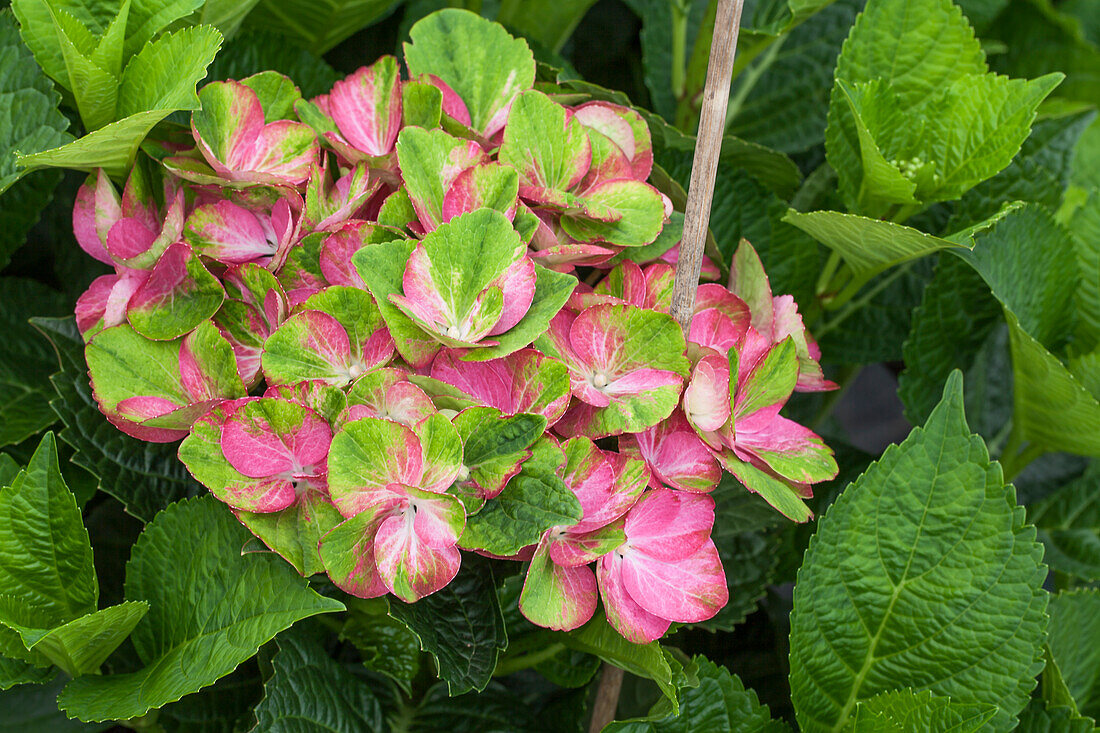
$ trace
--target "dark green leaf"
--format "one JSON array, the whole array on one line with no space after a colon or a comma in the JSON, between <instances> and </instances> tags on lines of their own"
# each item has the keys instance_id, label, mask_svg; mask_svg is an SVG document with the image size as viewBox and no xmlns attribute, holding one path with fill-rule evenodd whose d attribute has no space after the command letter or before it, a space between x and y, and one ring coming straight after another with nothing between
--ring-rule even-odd
<instances>
[{"instance_id":1,"label":"dark green leaf","mask_svg":"<svg viewBox=\"0 0 1100 733\"><path fill-rule=\"evenodd\" d=\"M1100 473L1094 468L1056 492L1029 507L1028 519L1038 527L1038 537L1046 547L1044 559L1053 569L1087 581L1100 581Z\"/></svg>"},{"instance_id":2,"label":"dark green leaf","mask_svg":"<svg viewBox=\"0 0 1100 733\"><path fill-rule=\"evenodd\" d=\"M255 709L256 723L255 731L321 730L336 733L354 733L384 730L380 704L365 682L353 675L332 659L321 645L303 634L288 632L277 639L279 650L272 660L273 674L264 687L264 698Z\"/></svg>"},{"instance_id":3,"label":"dark green leaf","mask_svg":"<svg viewBox=\"0 0 1100 733\"><path fill-rule=\"evenodd\" d=\"M990 461L983 440L971 434L964 418L961 373L949 377L943 399L923 428L916 428L900 446L892 447L839 497L821 520L796 582L791 623L791 689L797 717L804 731L839 730L850 721L857 704L882 692L908 686L964 702L998 706L991 730L1011 731L1042 666L1041 655L1048 595L1041 587L1047 571L1041 564L1042 551L1016 502L1014 488L1005 486L1000 466Z\"/></svg>"},{"instance_id":4,"label":"dark green leaf","mask_svg":"<svg viewBox=\"0 0 1100 733\"><path fill-rule=\"evenodd\" d=\"M246 21L246 26L267 30L293 38L297 44L316 54L322 54L359 30L385 17L402 0L261 0Z\"/></svg>"},{"instance_id":5,"label":"dark green leaf","mask_svg":"<svg viewBox=\"0 0 1100 733\"><path fill-rule=\"evenodd\" d=\"M53 392L49 382L49 375L56 370L56 353L29 322L30 316L51 316L64 314L68 309L63 295L35 281L19 278L0 278L0 289L5 293L0 303L0 329L5 335L4 348L0 354L0 446L18 443L52 425L58 419L48 405Z\"/></svg>"},{"instance_id":6,"label":"dark green leaf","mask_svg":"<svg viewBox=\"0 0 1100 733\"><path fill-rule=\"evenodd\" d=\"M1061 593L1053 597L1050 604L1050 626L1048 644L1053 658L1068 690L1080 714L1094 718L1100 717L1100 591L1094 588Z\"/></svg>"},{"instance_id":7,"label":"dark green leaf","mask_svg":"<svg viewBox=\"0 0 1100 733\"><path fill-rule=\"evenodd\" d=\"M299 88L303 96L308 99L328 92L340 76L326 61L304 49L293 45L290 38L270 31L249 30L227 42L208 70L207 82L228 79L241 79L263 71L273 70L290 77Z\"/></svg>"},{"instance_id":8,"label":"dark green leaf","mask_svg":"<svg viewBox=\"0 0 1100 733\"><path fill-rule=\"evenodd\" d=\"M175 445L143 442L129 437L110 424L98 409L88 379L82 341L72 318L36 318L32 321L52 341L60 356L62 370L50 378L58 395L50 404L64 424L60 437L77 451L72 461L98 478L100 488L123 503L129 513L145 521L151 520L156 513L175 500L200 493L202 489L191 477L177 458Z\"/></svg>"},{"instance_id":9,"label":"dark green leaf","mask_svg":"<svg viewBox=\"0 0 1100 733\"><path fill-rule=\"evenodd\" d=\"M390 615L401 621L418 636L422 648L435 658L438 676L447 683L450 694L455 695L472 690L479 691L485 689L496 666L498 654L507 647L508 639L489 564L482 557L466 554L457 577L443 589L410 605L395 599L390 599Z\"/></svg>"},{"instance_id":10,"label":"dark green leaf","mask_svg":"<svg viewBox=\"0 0 1100 733\"><path fill-rule=\"evenodd\" d=\"M694 658L700 685L681 692L679 715L671 715L668 699L662 699L651 711L647 720L614 723L603 730L616 733L692 733L696 731L705 731L717 733L777 733L791 730L787 724L772 719L768 707L760 704L754 691L746 688L737 676L729 673L725 667L719 666L699 655Z\"/></svg>"}]
</instances>

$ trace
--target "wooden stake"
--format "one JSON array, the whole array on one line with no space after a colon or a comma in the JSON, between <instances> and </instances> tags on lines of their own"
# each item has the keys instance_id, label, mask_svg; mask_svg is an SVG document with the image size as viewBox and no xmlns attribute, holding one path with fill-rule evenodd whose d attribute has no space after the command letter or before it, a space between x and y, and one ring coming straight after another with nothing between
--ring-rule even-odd
<instances>
[{"instance_id":1,"label":"wooden stake","mask_svg":"<svg viewBox=\"0 0 1100 733\"><path fill-rule=\"evenodd\" d=\"M703 96L697 140L687 198L684 227L672 296L671 314L687 335L693 315L712 203L716 171L720 157L736 47L743 4L743 0L719 0Z\"/></svg>"},{"instance_id":2,"label":"wooden stake","mask_svg":"<svg viewBox=\"0 0 1100 733\"><path fill-rule=\"evenodd\" d=\"M589 733L598 733L614 720L624 676L624 670L605 662L603 668L594 703Z\"/></svg>"}]
</instances>

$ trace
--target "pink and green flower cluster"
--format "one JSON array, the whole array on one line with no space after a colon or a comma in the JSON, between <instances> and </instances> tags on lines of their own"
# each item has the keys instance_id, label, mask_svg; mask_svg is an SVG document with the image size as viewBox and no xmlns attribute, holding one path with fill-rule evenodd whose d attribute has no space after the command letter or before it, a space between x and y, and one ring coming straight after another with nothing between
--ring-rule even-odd
<instances>
[{"instance_id":1,"label":"pink and green flower cluster","mask_svg":"<svg viewBox=\"0 0 1100 733\"><path fill-rule=\"evenodd\" d=\"M818 436L779 413L793 392L831 389L792 297L774 296L755 250L742 242L731 264L729 287L703 283L687 335L669 315L679 232L670 199L648 182L654 165L649 129L638 112L620 105L566 96L536 81L536 65L526 44L469 12L448 9L414 25L403 63L387 56L337 82L328 94L306 101L288 78L270 72L204 87L187 136L152 142L120 190L103 172L90 177L77 198L72 223L82 249L116 270L94 282L76 306L95 397L110 422L140 440L176 442L187 469L268 546L306 575L325 573L348 594L415 601L448 585L467 551L528 563L519 608L533 622L554 629L577 629L601 608L615 629L635 643L659 638L674 623L698 623L715 615L729 599L724 570L710 535L716 518L711 493L725 470L792 520L804 521L812 485L836 475L832 453Z\"/></svg>"}]
</instances>

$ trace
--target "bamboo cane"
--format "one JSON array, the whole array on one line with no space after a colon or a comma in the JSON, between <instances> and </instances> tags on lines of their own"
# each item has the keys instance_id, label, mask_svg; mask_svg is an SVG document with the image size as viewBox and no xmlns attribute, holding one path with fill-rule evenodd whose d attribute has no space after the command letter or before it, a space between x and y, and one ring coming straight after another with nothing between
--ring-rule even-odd
<instances>
[{"instance_id":1,"label":"bamboo cane","mask_svg":"<svg viewBox=\"0 0 1100 733\"><path fill-rule=\"evenodd\" d=\"M694 309L710 215L716 172L720 156L743 0L719 0L703 96L698 133L686 205L684 227L672 296L671 314L687 335Z\"/></svg>"},{"instance_id":2,"label":"bamboo cane","mask_svg":"<svg viewBox=\"0 0 1100 733\"><path fill-rule=\"evenodd\" d=\"M687 336L693 315L709 221L716 171L720 157L736 47L743 4L743 0L719 0L703 95L699 126L686 206L684 227L672 296L671 314ZM598 689L589 731L597 733L614 719L624 671L605 662Z\"/></svg>"}]
</instances>

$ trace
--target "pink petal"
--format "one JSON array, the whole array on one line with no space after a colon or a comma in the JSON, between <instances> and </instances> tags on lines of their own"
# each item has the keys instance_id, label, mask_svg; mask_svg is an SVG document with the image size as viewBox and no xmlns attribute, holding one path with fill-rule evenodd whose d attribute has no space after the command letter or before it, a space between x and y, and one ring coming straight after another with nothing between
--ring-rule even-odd
<instances>
[{"instance_id":1,"label":"pink petal","mask_svg":"<svg viewBox=\"0 0 1100 733\"><path fill-rule=\"evenodd\" d=\"M655 489L644 494L627 515L625 528L628 544L631 548L661 560L674 561L690 556L709 538L714 522L714 501L710 496L703 494L679 492L668 489Z\"/></svg>"},{"instance_id":2,"label":"pink petal","mask_svg":"<svg viewBox=\"0 0 1100 733\"><path fill-rule=\"evenodd\" d=\"M300 474L303 470L324 462L332 439L331 429L325 420L308 408L302 408L303 416L301 425L289 432L280 431L271 424L256 402L237 410L223 425L221 433L222 452L229 463L240 473L253 478L262 478L284 473Z\"/></svg>"},{"instance_id":3,"label":"pink petal","mask_svg":"<svg viewBox=\"0 0 1100 733\"><path fill-rule=\"evenodd\" d=\"M639 551L626 552L623 558L621 575L624 588L639 605L652 614L678 623L696 623L713 617L728 601L728 589L722 564L713 542L707 539L694 554L677 561L663 561L650 557Z\"/></svg>"},{"instance_id":4,"label":"pink petal","mask_svg":"<svg viewBox=\"0 0 1100 733\"><path fill-rule=\"evenodd\" d=\"M731 413L729 393L729 363L726 358L715 355L709 355L702 358L695 366L690 382L684 392L683 401L684 411L689 422L705 432L715 431L721 428L729 418Z\"/></svg>"},{"instance_id":5,"label":"pink petal","mask_svg":"<svg viewBox=\"0 0 1100 733\"><path fill-rule=\"evenodd\" d=\"M707 492L716 488L721 476L721 471L714 456L692 428L681 411L677 410L666 421L642 433L620 438L620 446L624 453L632 452L635 448L653 474L652 487L659 488L663 484L679 490Z\"/></svg>"},{"instance_id":6,"label":"pink petal","mask_svg":"<svg viewBox=\"0 0 1100 733\"><path fill-rule=\"evenodd\" d=\"M328 97L328 111L344 138L355 148L371 156L385 155L392 150L401 126L402 105L401 88L396 69L396 59L387 55L370 67L362 67L334 85ZM393 77L385 74L388 69ZM383 64L384 60L392 63Z\"/></svg>"},{"instance_id":7,"label":"pink petal","mask_svg":"<svg viewBox=\"0 0 1100 733\"><path fill-rule=\"evenodd\" d=\"M444 549L432 549L419 540L413 526L411 511L392 516L383 521L375 537L375 552L379 574L389 591L406 602L412 603L445 587L457 574L461 560L459 550L454 546Z\"/></svg>"},{"instance_id":8,"label":"pink petal","mask_svg":"<svg viewBox=\"0 0 1100 733\"><path fill-rule=\"evenodd\" d=\"M353 254L366 245L364 241L364 231L369 232L373 227L365 222L349 222L325 239L321 247L319 259L320 270L329 284L366 289L363 281L351 260Z\"/></svg>"},{"instance_id":9,"label":"pink petal","mask_svg":"<svg viewBox=\"0 0 1100 733\"><path fill-rule=\"evenodd\" d=\"M442 96L442 111L450 117L468 127L472 124L470 115L466 104L454 90L441 79L433 75L426 75L432 85L440 89Z\"/></svg>"},{"instance_id":10,"label":"pink petal","mask_svg":"<svg viewBox=\"0 0 1100 733\"><path fill-rule=\"evenodd\" d=\"M652 369L638 369L627 373L610 381L602 390L609 395L636 395L643 392L667 386L675 386L679 388L683 383L683 379L674 372Z\"/></svg>"},{"instance_id":11,"label":"pink petal","mask_svg":"<svg viewBox=\"0 0 1100 733\"><path fill-rule=\"evenodd\" d=\"M501 334L511 329L523 319L533 302L537 274L534 263L526 257L522 257L507 268L503 274L492 282L490 286L502 288L503 296L503 308L500 318L487 335L491 336Z\"/></svg>"},{"instance_id":12,"label":"pink petal","mask_svg":"<svg viewBox=\"0 0 1100 733\"><path fill-rule=\"evenodd\" d=\"M423 245L419 243L411 253L405 267L402 287L404 296L401 300L420 318L426 322L444 325L454 324L456 316L444 300L432 276L431 261Z\"/></svg>"},{"instance_id":13,"label":"pink petal","mask_svg":"<svg viewBox=\"0 0 1100 733\"><path fill-rule=\"evenodd\" d=\"M670 620L661 618L647 611L634 600L626 589L623 580L623 557L617 552L611 552L600 559L597 566L597 580L606 615L611 626L630 642L641 644L655 641L666 633L671 624Z\"/></svg>"},{"instance_id":14,"label":"pink petal","mask_svg":"<svg viewBox=\"0 0 1100 733\"><path fill-rule=\"evenodd\" d=\"M111 293L119 280L119 276L111 274L98 277L90 284L88 288L77 300L74 310L78 328L83 336L104 319L107 306Z\"/></svg>"},{"instance_id":15,"label":"pink petal","mask_svg":"<svg viewBox=\"0 0 1100 733\"><path fill-rule=\"evenodd\" d=\"M519 602L520 610L532 623L555 630L570 631L580 627L592 617L597 604L597 588L595 575L589 566L563 567L551 562L546 556L545 544L541 544L538 549L525 579Z\"/></svg>"},{"instance_id":16,"label":"pink petal","mask_svg":"<svg viewBox=\"0 0 1100 733\"><path fill-rule=\"evenodd\" d=\"M109 264L114 264L105 246L107 235L110 229L122 216L119 197L105 172L99 168L94 187L87 182L82 185L77 194L72 217L74 234L80 247L88 254L99 261Z\"/></svg>"},{"instance_id":17,"label":"pink petal","mask_svg":"<svg viewBox=\"0 0 1100 733\"><path fill-rule=\"evenodd\" d=\"M137 423L166 415L180 409L181 405L164 398L153 396L138 396L124 399L117 404L115 410L118 415L127 420Z\"/></svg>"},{"instance_id":18,"label":"pink petal","mask_svg":"<svg viewBox=\"0 0 1100 733\"><path fill-rule=\"evenodd\" d=\"M122 218L113 225L107 235L106 242L106 250L115 261L126 261L145 253L151 248L157 238L157 232L150 230L144 223L134 218Z\"/></svg>"},{"instance_id":19,"label":"pink petal","mask_svg":"<svg viewBox=\"0 0 1100 733\"><path fill-rule=\"evenodd\" d=\"M223 200L215 203L200 206L188 217L185 232L188 240L196 250L209 257L228 264L244 263L275 254L276 244L270 239L256 214L228 200Z\"/></svg>"}]
</instances>

